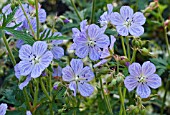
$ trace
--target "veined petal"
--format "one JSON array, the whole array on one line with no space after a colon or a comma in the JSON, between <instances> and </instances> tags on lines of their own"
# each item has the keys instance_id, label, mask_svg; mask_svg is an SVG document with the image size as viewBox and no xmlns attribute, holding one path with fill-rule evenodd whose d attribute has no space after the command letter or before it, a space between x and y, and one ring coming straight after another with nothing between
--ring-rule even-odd
<instances>
[{"instance_id":1,"label":"veined petal","mask_svg":"<svg viewBox=\"0 0 170 115\"><path fill-rule=\"evenodd\" d=\"M19 50L21 47L24 43L24 41L20 39L19 38L16 42L16 46ZM31 47L31 49L32 49L32 48Z\"/></svg>"},{"instance_id":2,"label":"veined petal","mask_svg":"<svg viewBox=\"0 0 170 115\"><path fill-rule=\"evenodd\" d=\"M20 74L19 64L16 64L14 67L15 72L15 76L19 79L20 79L21 73Z\"/></svg>"},{"instance_id":3,"label":"veined petal","mask_svg":"<svg viewBox=\"0 0 170 115\"><path fill-rule=\"evenodd\" d=\"M144 15L142 15L144 14L140 12L136 12L133 16L133 23L140 25L143 25L145 23L146 19Z\"/></svg>"},{"instance_id":4,"label":"veined petal","mask_svg":"<svg viewBox=\"0 0 170 115\"><path fill-rule=\"evenodd\" d=\"M91 60L95 61L99 60L101 52L101 49L99 47L95 46L96 47L90 47L90 49L89 56Z\"/></svg>"},{"instance_id":5,"label":"veined petal","mask_svg":"<svg viewBox=\"0 0 170 115\"><path fill-rule=\"evenodd\" d=\"M124 21L120 14L117 12L115 12L111 14L111 18L110 19L112 24L115 25L123 25L124 23Z\"/></svg>"},{"instance_id":6,"label":"veined petal","mask_svg":"<svg viewBox=\"0 0 170 115\"><path fill-rule=\"evenodd\" d=\"M140 83L137 87L137 90L136 91L138 95L142 98L146 98L149 97L150 93L151 95L151 91L149 87L145 84Z\"/></svg>"},{"instance_id":7,"label":"veined petal","mask_svg":"<svg viewBox=\"0 0 170 115\"><path fill-rule=\"evenodd\" d=\"M72 59L70 63L71 66L73 70L76 75L79 75L80 71L81 72L83 68L83 63L81 59Z\"/></svg>"},{"instance_id":8,"label":"veined petal","mask_svg":"<svg viewBox=\"0 0 170 115\"><path fill-rule=\"evenodd\" d=\"M88 55L89 51L89 47L87 45L83 45L79 46L77 44L77 47L75 53L79 58L84 58Z\"/></svg>"},{"instance_id":9,"label":"veined petal","mask_svg":"<svg viewBox=\"0 0 170 115\"><path fill-rule=\"evenodd\" d=\"M59 65L57 68L53 68L53 71L52 76L54 77L58 76L56 77L61 77L62 75L62 69Z\"/></svg>"},{"instance_id":10,"label":"veined petal","mask_svg":"<svg viewBox=\"0 0 170 115\"><path fill-rule=\"evenodd\" d=\"M54 45L58 45L63 43L63 40L52 40L52 44Z\"/></svg>"},{"instance_id":11,"label":"veined petal","mask_svg":"<svg viewBox=\"0 0 170 115\"><path fill-rule=\"evenodd\" d=\"M73 40L75 43L81 45L82 44L84 44L82 45L87 44L88 40L88 39L85 32L82 32L78 35L80 36L78 36L74 39Z\"/></svg>"},{"instance_id":12,"label":"veined petal","mask_svg":"<svg viewBox=\"0 0 170 115\"><path fill-rule=\"evenodd\" d=\"M127 91L131 91L135 89L138 85L139 84L136 78L137 77L131 76L127 76L124 81L125 87L129 90Z\"/></svg>"},{"instance_id":13,"label":"veined petal","mask_svg":"<svg viewBox=\"0 0 170 115\"><path fill-rule=\"evenodd\" d=\"M45 66L41 66L43 65L38 63L36 64L35 64L32 70L31 75L32 78L36 78L40 76L45 68L43 67Z\"/></svg>"},{"instance_id":14,"label":"veined petal","mask_svg":"<svg viewBox=\"0 0 170 115\"><path fill-rule=\"evenodd\" d=\"M31 46L26 44L26 45L21 46L20 50L19 51L19 56L21 60L30 60L32 57L32 47Z\"/></svg>"},{"instance_id":15,"label":"veined petal","mask_svg":"<svg viewBox=\"0 0 170 115\"><path fill-rule=\"evenodd\" d=\"M111 39L110 47L109 47L111 51L113 49L115 41L116 41L116 38L115 37L111 35L110 37Z\"/></svg>"},{"instance_id":16,"label":"veined petal","mask_svg":"<svg viewBox=\"0 0 170 115\"><path fill-rule=\"evenodd\" d=\"M77 90L77 86L75 81L71 81L73 82L70 82L69 87L73 92L73 95L76 96Z\"/></svg>"},{"instance_id":17,"label":"veined petal","mask_svg":"<svg viewBox=\"0 0 170 115\"><path fill-rule=\"evenodd\" d=\"M161 79L157 74L153 74L153 75L148 76L146 80L148 86L149 86L154 89L155 89L161 86L162 85L161 80Z\"/></svg>"},{"instance_id":18,"label":"veined petal","mask_svg":"<svg viewBox=\"0 0 170 115\"><path fill-rule=\"evenodd\" d=\"M110 43L109 37L106 35L104 34L102 35L96 39L96 45L101 48L108 47Z\"/></svg>"},{"instance_id":19,"label":"veined petal","mask_svg":"<svg viewBox=\"0 0 170 115\"><path fill-rule=\"evenodd\" d=\"M132 24L129 28L129 30L130 34L137 37L142 35L144 32L144 28L140 25L133 23L135 24Z\"/></svg>"},{"instance_id":20,"label":"veined petal","mask_svg":"<svg viewBox=\"0 0 170 115\"><path fill-rule=\"evenodd\" d=\"M100 59L101 58L105 58L111 55L110 54L110 53L107 47L106 48L105 47L101 53Z\"/></svg>"},{"instance_id":21,"label":"veined petal","mask_svg":"<svg viewBox=\"0 0 170 115\"><path fill-rule=\"evenodd\" d=\"M74 80L74 73L71 67L70 66L66 66L66 67L62 69L62 75L63 73L62 78L65 82L66 81L70 82L70 81Z\"/></svg>"},{"instance_id":22,"label":"veined petal","mask_svg":"<svg viewBox=\"0 0 170 115\"><path fill-rule=\"evenodd\" d=\"M108 14L111 14L113 9L113 5L111 4L107 4Z\"/></svg>"},{"instance_id":23,"label":"veined petal","mask_svg":"<svg viewBox=\"0 0 170 115\"><path fill-rule=\"evenodd\" d=\"M53 55L51 51L47 51L46 53L45 51L45 55L44 53L40 59L40 62L39 62L42 66L44 69L48 67L50 64L53 58Z\"/></svg>"},{"instance_id":24,"label":"veined petal","mask_svg":"<svg viewBox=\"0 0 170 115\"><path fill-rule=\"evenodd\" d=\"M81 31L86 31L87 27L87 20L84 20L80 23L80 27Z\"/></svg>"},{"instance_id":25,"label":"veined petal","mask_svg":"<svg viewBox=\"0 0 170 115\"><path fill-rule=\"evenodd\" d=\"M102 60L98 62L98 63L93 65L94 69L95 68L104 64L109 61L105 59L102 59Z\"/></svg>"},{"instance_id":26,"label":"veined petal","mask_svg":"<svg viewBox=\"0 0 170 115\"><path fill-rule=\"evenodd\" d=\"M131 64L128 68L130 75L135 77L139 77L142 73L142 68L140 64L139 63L135 63L135 62Z\"/></svg>"},{"instance_id":27,"label":"veined petal","mask_svg":"<svg viewBox=\"0 0 170 115\"><path fill-rule=\"evenodd\" d=\"M85 97L90 96L94 91L94 87L89 84L85 82L80 82L82 81L78 82L78 89L81 95Z\"/></svg>"},{"instance_id":28,"label":"veined petal","mask_svg":"<svg viewBox=\"0 0 170 115\"><path fill-rule=\"evenodd\" d=\"M42 24L43 23L46 21L46 13L44 9L40 9L38 12L39 20Z\"/></svg>"},{"instance_id":29,"label":"veined petal","mask_svg":"<svg viewBox=\"0 0 170 115\"><path fill-rule=\"evenodd\" d=\"M19 89L22 90L23 90L24 87L28 85L30 80L31 80L31 77L29 76L27 76L26 80L19 85Z\"/></svg>"},{"instance_id":30,"label":"veined petal","mask_svg":"<svg viewBox=\"0 0 170 115\"><path fill-rule=\"evenodd\" d=\"M12 4L9 4L5 6L2 8L2 13L6 15L8 15L12 12L11 5Z\"/></svg>"},{"instance_id":31,"label":"veined petal","mask_svg":"<svg viewBox=\"0 0 170 115\"><path fill-rule=\"evenodd\" d=\"M60 47L56 46L55 46L51 49L51 53L52 52L55 59L60 59L63 55L64 57L64 49Z\"/></svg>"},{"instance_id":32,"label":"veined petal","mask_svg":"<svg viewBox=\"0 0 170 115\"><path fill-rule=\"evenodd\" d=\"M133 9L128 6L122 6L120 9L120 13L124 20L126 21L128 18L131 19L133 15Z\"/></svg>"},{"instance_id":33,"label":"veined petal","mask_svg":"<svg viewBox=\"0 0 170 115\"><path fill-rule=\"evenodd\" d=\"M3 103L1 103L0 108L0 115L5 115L8 107L7 104Z\"/></svg>"},{"instance_id":34,"label":"veined petal","mask_svg":"<svg viewBox=\"0 0 170 115\"><path fill-rule=\"evenodd\" d=\"M123 36L128 36L128 30L127 26L123 25L119 25L121 26L116 26L116 29L119 34Z\"/></svg>"},{"instance_id":35,"label":"veined petal","mask_svg":"<svg viewBox=\"0 0 170 115\"><path fill-rule=\"evenodd\" d=\"M94 78L94 74L92 70L89 66L84 67L83 70L82 68L80 73L79 76L80 78L84 79L84 81L88 82L92 80Z\"/></svg>"},{"instance_id":36,"label":"veined petal","mask_svg":"<svg viewBox=\"0 0 170 115\"><path fill-rule=\"evenodd\" d=\"M72 34L73 32L72 38L75 39L78 35L79 37L80 32L77 28L72 28Z\"/></svg>"},{"instance_id":37,"label":"veined petal","mask_svg":"<svg viewBox=\"0 0 170 115\"><path fill-rule=\"evenodd\" d=\"M33 55L34 54L39 57L40 57L44 54L47 49L47 43L44 41L38 41L33 44L33 49L32 47L33 51Z\"/></svg>"},{"instance_id":38,"label":"veined petal","mask_svg":"<svg viewBox=\"0 0 170 115\"><path fill-rule=\"evenodd\" d=\"M147 61L143 63L142 68L142 74L147 77L148 77L155 73L156 72L156 68L154 64L149 61Z\"/></svg>"},{"instance_id":39,"label":"veined petal","mask_svg":"<svg viewBox=\"0 0 170 115\"><path fill-rule=\"evenodd\" d=\"M91 24L88 28L88 35L92 41L93 40L94 40L102 34L104 33L104 31L100 31L103 29L99 28L100 27L94 24Z\"/></svg>"},{"instance_id":40,"label":"veined petal","mask_svg":"<svg viewBox=\"0 0 170 115\"><path fill-rule=\"evenodd\" d=\"M31 73L31 72L33 68L33 66L31 62L27 61L21 61L18 63L18 67L22 76L26 76Z\"/></svg>"}]
</instances>

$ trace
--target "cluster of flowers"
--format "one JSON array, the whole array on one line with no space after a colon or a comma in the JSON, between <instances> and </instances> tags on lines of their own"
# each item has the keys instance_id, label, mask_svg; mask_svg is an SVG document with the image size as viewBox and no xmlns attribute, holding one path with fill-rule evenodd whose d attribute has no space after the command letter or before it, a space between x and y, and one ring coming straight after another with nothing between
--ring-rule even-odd
<instances>
[{"instance_id":1,"label":"cluster of flowers","mask_svg":"<svg viewBox=\"0 0 170 115\"><path fill-rule=\"evenodd\" d=\"M95 88L88 83L94 78L94 74L91 68L88 66L83 67L83 61L81 59L86 57L88 56L93 61L97 61L103 59L93 66L96 67L105 63L108 61L106 58L112 55L114 43L115 43L116 39L114 36L110 36L110 38L104 33L106 29L108 24L115 26L118 33L123 36L128 36L130 32L130 34L137 37L144 33L144 28L141 26L145 23L146 19L143 14L144 13L139 12L133 13L133 10L128 6L122 6L120 10L120 14L117 12L112 12L113 8L112 4L107 4L108 10L102 14L99 21L102 27L95 24L87 25L87 20L83 20L80 24L80 30L76 28L71 29L73 33L72 37L74 42L69 49L75 50L75 53L80 59L72 59L69 65L62 69L60 67L59 71L62 72L62 77L63 81L70 82L69 87L74 93L74 97L78 91L83 97L90 96L93 92ZM41 76L46 68L52 63L53 59L60 59L64 54L63 48L57 46L62 43L62 40L53 40L48 42L44 41L36 41L32 46L25 44L21 40L17 42L17 46L19 49L19 57L21 60L15 67L15 74L18 79L21 79L22 76L26 76L26 80L18 86L22 90L26 86L32 78L36 78ZM155 65L148 61L144 62L142 66L138 63L132 63L128 68L130 75L125 78L124 83L126 88L131 91L137 87L137 94L142 98L147 98L151 93L150 87L155 89L161 86L161 78L156 74L154 74L156 70ZM14 17L14 21L6 26L11 27L16 24L23 23L16 29L21 30L25 29L30 30L28 23L21 8L19 7ZM23 4L24 9L28 16L33 27L34 31L37 31L36 27L35 8L27 4ZM41 8L39 4L39 18L41 23L45 22L46 18L46 13L44 9ZM6 15L12 12L9 4L3 8L2 12ZM54 33L50 32L47 36L47 29L44 38L52 36L61 35L61 33ZM54 68L54 75L56 70Z\"/></svg>"}]
</instances>

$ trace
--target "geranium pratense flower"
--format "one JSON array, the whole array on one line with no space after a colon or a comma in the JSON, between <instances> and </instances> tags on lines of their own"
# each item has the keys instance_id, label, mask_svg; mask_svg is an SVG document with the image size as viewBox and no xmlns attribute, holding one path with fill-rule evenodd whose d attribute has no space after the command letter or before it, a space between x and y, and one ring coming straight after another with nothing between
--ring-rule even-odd
<instances>
[{"instance_id":1,"label":"geranium pratense flower","mask_svg":"<svg viewBox=\"0 0 170 115\"><path fill-rule=\"evenodd\" d=\"M100 17L100 18L99 22L101 26L109 25L107 24L110 23L111 14L113 9L113 5L111 4L107 4L107 7L108 11L103 13Z\"/></svg>"},{"instance_id":2,"label":"geranium pratense flower","mask_svg":"<svg viewBox=\"0 0 170 115\"><path fill-rule=\"evenodd\" d=\"M38 41L34 43L33 46L31 46L27 44L22 46L20 50L19 51L19 56L21 60L16 66L18 66L18 68L20 71L20 75L22 76L26 76L30 75L31 78L36 78L40 76L45 69L46 68L48 67L51 62L53 58L53 55L51 51L47 51L47 43L44 41Z\"/></svg>"},{"instance_id":3,"label":"geranium pratense flower","mask_svg":"<svg viewBox=\"0 0 170 115\"><path fill-rule=\"evenodd\" d=\"M141 26L145 23L146 19L143 14L144 13L139 12L133 13L133 9L132 9L128 6L122 6L120 10L120 14L117 12L112 13L111 16L111 23L116 26L116 29L119 34L123 36L128 36L129 33L134 36L138 36L137 37L143 34L144 32L144 28Z\"/></svg>"},{"instance_id":4,"label":"geranium pratense flower","mask_svg":"<svg viewBox=\"0 0 170 115\"><path fill-rule=\"evenodd\" d=\"M5 115L6 114L7 106L8 108L7 104L3 103L1 103L0 108L0 115Z\"/></svg>"},{"instance_id":5,"label":"geranium pratense flower","mask_svg":"<svg viewBox=\"0 0 170 115\"><path fill-rule=\"evenodd\" d=\"M83 63L81 59L72 59L70 63L71 67L70 66L66 66L66 67L62 69L62 75L63 73L62 77L64 81L70 82L69 87L74 92L74 96L75 96L77 95L75 94L79 91L82 96L87 97L85 96L89 96L93 93L94 89L93 86L89 85L91 84L86 83L90 81L94 78L94 74L91 69L91 68L87 66L85 67L83 67ZM78 88L78 91L77 90Z\"/></svg>"},{"instance_id":6,"label":"geranium pratense flower","mask_svg":"<svg viewBox=\"0 0 170 115\"><path fill-rule=\"evenodd\" d=\"M99 59L100 57L101 52L101 48L103 48L107 47L110 43L109 38L108 36L104 34L106 27L105 25L103 28L101 28L98 26L94 24L92 24L88 26L84 26L87 27L84 31L79 32L79 34L73 34L75 35L73 39L74 43L73 42L74 48L72 49L75 49L75 53L78 57L83 58L84 58L89 54L90 59L95 61Z\"/></svg>"},{"instance_id":7,"label":"geranium pratense flower","mask_svg":"<svg viewBox=\"0 0 170 115\"><path fill-rule=\"evenodd\" d=\"M155 75L156 68L154 64L149 61L145 61L147 62L144 62L142 66L138 63L134 63L129 66L128 68L130 75L125 78L124 83L126 88L130 91L134 90L137 86L137 90L136 91L138 95L142 98L148 98L151 93L151 91L149 87L153 88L154 89L155 89L161 86L161 79L156 73Z\"/></svg>"}]
</instances>

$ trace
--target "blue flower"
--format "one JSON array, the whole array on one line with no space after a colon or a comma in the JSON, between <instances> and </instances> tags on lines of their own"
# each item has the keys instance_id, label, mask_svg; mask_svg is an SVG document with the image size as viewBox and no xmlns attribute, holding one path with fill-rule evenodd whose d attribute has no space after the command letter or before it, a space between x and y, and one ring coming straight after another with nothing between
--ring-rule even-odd
<instances>
[{"instance_id":1,"label":"blue flower","mask_svg":"<svg viewBox=\"0 0 170 115\"><path fill-rule=\"evenodd\" d=\"M7 104L3 103L1 103L0 108L0 115L5 115L6 114L7 106L8 108Z\"/></svg>"},{"instance_id":2,"label":"blue flower","mask_svg":"<svg viewBox=\"0 0 170 115\"><path fill-rule=\"evenodd\" d=\"M80 58L85 58L88 54L90 58L90 59L95 61L99 59L100 57L101 52L101 48L103 48L108 47L108 46L110 43L109 38L108 36L104 34L106 27L107 26L105 26L101 28L98 26L94 24L92 24L88 26L84 25L82 26L84 27L83 29L81 25L81 31L80 31L77 29L73 29L78 31L76 31L76 34L75 31L73 31L73 42L74 42L72 46L71 45L71 49L73 49L75 50L75 54Z\"/></svg>"},{"instance_id":3,"label":"blue flower","mask_svg":"<svg viewBox=\"0 0 170 115\"><path fill-rule=\"evenodd\" d=\"M136 91L138 95L142 98L148 98L151 93L151 91L149 87L153 88L154 89L155 89L161 86L161 79L156 73L155 75L156 68L154 64L149 61L145 61L147 62L144 62L142 66L138 63L134 63L129 66L128 68L130 75L125 78L124 83L126 88L130 91L134 90L137 86L137 90Z\"/></svg>"},{"instance_id":4,"label":"blue flower","mask_svg":"<svg viewBox=\"0 0 170 115\"><path fill-rule=\"evenodd\" d=\"M33 114L29 111L26 111L26 115L31 115Z\"/></svg>"},{"instance_id":5,"label":"blue flower","mask_svg":"<svg viewBox=\"0 0 170 115\"><path fill-rule=\"evenodd\" d=\"M58 67L57 68L53 68L53 71L52 76L55 77L61 77L62 75L62 69L58 64Z\"/></svg>"},{"instance_id":6,"label":"blue flower","mask_svg":"<svg viewBox=\"0 0 170 115\"><path fill-rule=\"evenodd\" d=\"M16 65L20 73L18 73L22 76L29 76L29 74L31 78L36 78L40 76L45 69L46 68L48 67L51 62L53 58L53 53L52 55L51 51L47 51L47 43L43 41L38 41L34 43L33 46L27 45L27 44L22 46L20 50L19 51L19 56L21 60L17 65Z\"/></svg>"},{"instance_id":7,"label":"blue flower","mask_svg":"<svg viewBox=\"0 0 170 115\"><path fill-rule=\"evenodd\" d=\"M129 33L134 36L138 36L137 37L143 34L144 32L144 28L141 26L145 23L146 19L143 14L144 13L139 12L133 13L133 9L132 9L128 6L122 6L120 10L120 14L117 12L112 13L111 16L111 23L116 26L116 29L119 34L123 36L128 36Z\"/></svg>"},{"instance_id":8,"label":"blue flower","mask_svg":"<svg viewBox=\"0 0 170 115\"><path fill-rule=\"evenodd\" d=\"M94 78L94 74L91 69L91 68L87 66L85 67L83 67L83 63L82 60L78 59L72 59L70 63L71 67L69 66L65 66L67 67L63 68L62 73L63 74L62 79L65 81L70 82L69 87L74 92L74 96L75 96L77 95L75 94L79 91L82 96L87 97L85 96L89 96L93 93L94 89L93 86L89 85L91 84L86 83L90 81ZM77 90L78 88L78 91Z\"/></svg>"},{"instance_id":9,"label":"blue flower","mask_svg":"<svg viewBox=\"0 0 170 115\"><path fill-rule=\"evenodd\" d=\"M101 26L105 26L109 24L107 23L110 23L111 14L114 12L112 12L113 8L113 5L111 4L107 4L107 7L108 11L103 13L100 17L100 18L99 22Z\"/></svg>"}]
</instances>

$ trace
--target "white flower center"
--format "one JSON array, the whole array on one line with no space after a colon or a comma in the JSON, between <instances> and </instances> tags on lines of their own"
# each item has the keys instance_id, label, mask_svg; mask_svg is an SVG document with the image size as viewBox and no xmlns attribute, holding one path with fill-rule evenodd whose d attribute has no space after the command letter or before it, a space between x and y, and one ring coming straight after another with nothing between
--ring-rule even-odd
<instances>
[{"instance_id":1,"label":"white flower center","mask_svg":"<svg viewBox=\"0 0 170 115\"><path fill-rule=\"evenodd\" d=\"M138 82L143 83L147 82L146 81L146 76L140 75L142 76L138 77Z\"/></svg>"},{"instance_id":2,"label":"white flower center","mask_svg":"<svg viewBox=\"0 0 170 115\"><path fill-rule=\"evenodd\" d=\"M124 23L124 25L127 25L125 26L130 27L132 25L133 19L130 19L128 17Z\"/></svg>"},{"instance_id":3,"label":"white flower center","mask_svg":"<svg viewBox=\"0 0 170 115\"><path fill-rule=\"evenodd\" d=\"M34 65L40 62L40 57L38 57L35 55L33 55L32 62Z\"/></svg>"},{"instance_id":4,"label":"white flower center","mask_svg":"<svg viewBox=\"0 0 170 115\"><path fill-rule=\"evenodd\" d=\"M87 43L89 47L90 46L94 47L95 45L95 41L91 40L90 39Z\"/></svg>"}]
</instances>

